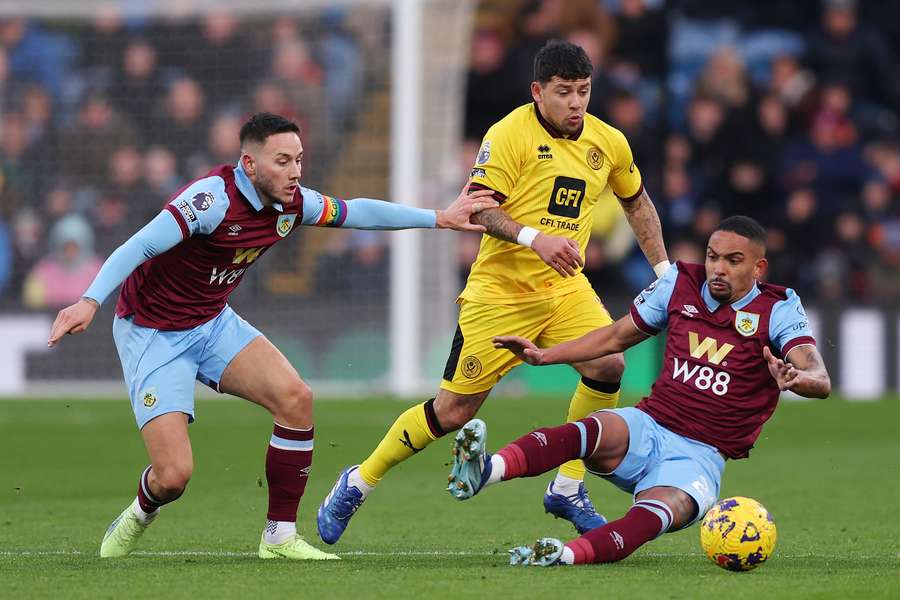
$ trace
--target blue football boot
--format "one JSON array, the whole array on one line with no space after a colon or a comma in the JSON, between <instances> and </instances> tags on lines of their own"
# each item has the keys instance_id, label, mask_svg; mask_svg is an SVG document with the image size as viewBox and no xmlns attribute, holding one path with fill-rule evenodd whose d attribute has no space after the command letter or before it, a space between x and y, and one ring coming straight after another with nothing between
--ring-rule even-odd
<instances>
[{"instance_id":1,"label":"blue football boot","mask_svg":"<svg viewBox=\"0 0 900 600\"><path fill-rule=\"evenodd\" d=\"M466 500L478 493L490 476L491 470L490 455L485 452L485 448L487 432L485 423L479 419L472 419L455 436L452 451L453 457L453 466L448 478L448 492L455 498L459 500Z\"/></svg>"},{"instance_id":2,"label":"blue football boot","mask_svg":"<svg viewBox=\"0 0 900 600\"><path fill-rule=\"evenodd\" d=\"M320 505L317 514L317 525L320 538L327 544L333 544L338 541L348 525L350 519L365 499L361 491L355 486L348 485L348 475L360 465L356 465L348 468L341 472L333 488Z\"/></svg>"},{"instance_id":3,"label":"blue football boot","mask_svg":"<svg viewBox=\"0 0 900 600\"><path fill-rule=\"evenodd\" d=\"M562 518L572 522L579 534L583 534L591 530L605 525L608 521L604 516L598 513L592 503L582 482L579 486L576 494L569 496L558 494L553 491L553 482L548 488L543 501L546 512L552 514L557 518Z\"/></svg>"},{"instance_id":4,"label":"blue football boot","mask_svg":"<svg viewBox=\"0 0 900 600\"><path fill-rule=\"evenodd\" d=\"M534 546L520 546L509 550L510 558L510 565L515 566L538 566L543 567L559 565L564 546L563 542L554 538L541 538L535 542Z\"/></svg>"}]
</instances>

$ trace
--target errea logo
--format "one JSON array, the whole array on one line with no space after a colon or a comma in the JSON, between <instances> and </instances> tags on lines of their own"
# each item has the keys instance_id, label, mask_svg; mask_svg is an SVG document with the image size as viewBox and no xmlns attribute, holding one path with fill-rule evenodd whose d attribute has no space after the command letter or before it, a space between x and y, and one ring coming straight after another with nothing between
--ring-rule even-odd
<instances>
[{"instance_id":1,"label":"errea logo","mask_svg":"<svg viewBox=\"0 0 900 600\"><path fill-rule=\"evenodd\" d=\"M537 147L538 155L538 160L548 160L554 158L552 157L550 145L542 144Z\"/></svg>"}]
</instances>

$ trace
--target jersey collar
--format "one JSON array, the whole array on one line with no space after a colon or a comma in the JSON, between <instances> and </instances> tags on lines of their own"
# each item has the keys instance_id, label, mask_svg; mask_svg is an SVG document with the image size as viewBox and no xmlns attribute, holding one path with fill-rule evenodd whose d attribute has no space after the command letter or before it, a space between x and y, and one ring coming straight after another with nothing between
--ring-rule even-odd
<instances>
[{"instance_id":1,"label":"jersey collar","mask_svg":"<svg viewBox=\"0 0 900 600\"><path fill-rule=\"evenodd\" d=\"M582 121L582 125L576 133L570 136L563 134L547 121L544 119L536 102L533 101L534 112L539 123L553 138L560 139L567 139L575 141L578 140L584 129L584 118Z\"/></svg>"},{"instance_id":2,"label":"jersey collar","mask_svg":"<svg viewBox=\"0 0 900 600\"><path fill-rule=\"evenodd\" d=\"M236 186L245 197L254 209L258 212L262 210L264 206L260 199L256 190L243 168L242 162L240 160L234 168L235 182ZM271 206L279 212L283 212L283 207L281 203L275 203Z\"/></svg>"},{"instance_id":3,"label":"jersey collar","mask_svg":"<svg viewBox=\"0 0 900 600\"><path fill-rule=\"evenodd\" d=\"M761 293L755 281L753 286L744 297L730 304L735 311L743 309ZM708 287L708 283L704 280L701 291L701 295L707 308L713 313L721 304L711 296Z\"/></svg>"}]
</instances>

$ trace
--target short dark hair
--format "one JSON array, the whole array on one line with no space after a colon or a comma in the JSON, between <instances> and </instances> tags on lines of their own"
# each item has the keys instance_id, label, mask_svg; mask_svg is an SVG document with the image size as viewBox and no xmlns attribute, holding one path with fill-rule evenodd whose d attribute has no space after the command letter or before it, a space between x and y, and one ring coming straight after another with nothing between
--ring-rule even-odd
<instances>
[{"instance_id":1,"label":"short dark hair","mask_svg":"<svg viewBox=\"0 0 900 600\"><path fill-rule=\"evenodd\" d=\"M715 231L729 231L735 233L752 241L760 244L765 247L767 239L767 235L766 231L761 224L751 217L741 215L737 215L723 219L717 226Z\"/></svg>"},{"instance_id":2,"label":"short dark hair","mask_svg":"<svg viewBox=\"0 0 900 600\"><path fill-rule=\"evenodd\" d=\"M550 40L537 53L534 60L534 80L542 84L547 84L555 75L564 80L571 81L590 77L593 72L593 66L590 59L584 49L577 45L569 42L558 40Z\"/></svg>"},{"instance_id":3,"label":"short dark hair","mask_svg":"<svg viewBox=\"0 0 900 600\"><path fill-rule=\"evenodd\" d=\"M282 116L267 112L263 112L252 115L242 126L239 134L241 145L248 141L260 143L264 143L269 136L280 133L291 132L300 135L300 129L298 125Z\"/></svg>"}]
</instances>

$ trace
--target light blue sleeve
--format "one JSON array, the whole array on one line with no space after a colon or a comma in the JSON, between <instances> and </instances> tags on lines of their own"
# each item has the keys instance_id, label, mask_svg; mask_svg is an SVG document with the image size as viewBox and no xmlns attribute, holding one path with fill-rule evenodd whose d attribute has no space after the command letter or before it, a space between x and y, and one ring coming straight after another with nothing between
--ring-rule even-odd
<instances>
[{"instance_id":1,"label":"light blue sleeve","mask_svg":"<svg viewBox=\"0 0 900 600\"><path fill-rule=\"evenodd\" d=\"M646 325L658 331L663 330L668 324L668 306L673 293L678 274L678 266L673 263L655 282L639 293L633 302L633 311L636 311ZM639 328L641 324L635 323Z\"/></svg>"},{"instance_id":2,"label":"light blue sleeve","mask_svg":"<svg viewBox=\"0 0 900 600\"><path fill-rule=\"evenodd\" d=\"M306 225L374 230L392 230L414 228L434 228L436 224L436 211L418 208L367 198L358 198L346 201L328 196L307 188L301 188L304 205L302 224Z\"/></svg>"},{"instance_id":3,"label":"light blue sleeve","mask_svg":"<svg viewBox=\"0 0 900 600\"><path fill-rule=\"evenodd\" d=\"M211 234L224 219L229 204L229 200L225 190L225 182L221 177L212 176L194 182L169 202L170 210L179 222L185 238L195 234Z\"/></svg>"},{"instance_id":4,"label":"light blue sleeve","mask_svg":"<svg viewBox=\"0 0 900 600\"><path fill-rule=\"evenodd\" d=\"M786 354L785 350L791 341L801 338L814 338L808 319L799 297L793 289L788 288L786 291L787 299L776 303L771 310L769 324L769 338L773 345L782 352L782 357Z\"/></svg>"},{"instance_id":5,"label":"light blue sleeve","mask_svg":"<svg viewBox=\"0 0 900 600\"><path fill-rule=\"evenodd\" d=\"M101 304L117 286L143 262L170 249L182 241L183 237L181 226L176 222L176 218L169 210L164 210L111 254L104 263L88 289L83 295L96 301Z\"/></svg>"}]
</instances>

